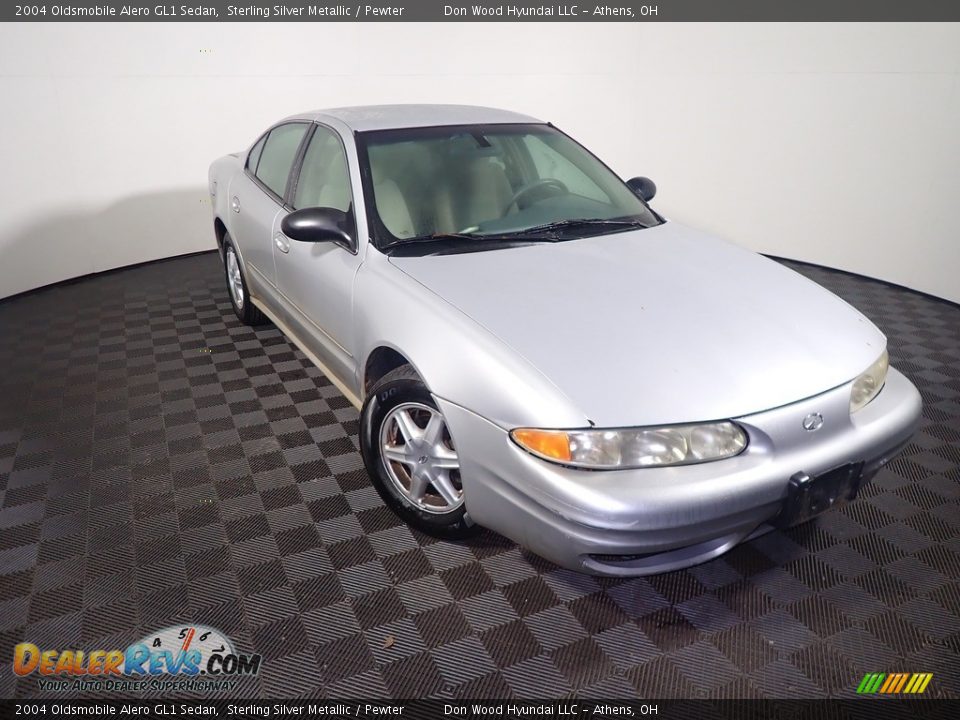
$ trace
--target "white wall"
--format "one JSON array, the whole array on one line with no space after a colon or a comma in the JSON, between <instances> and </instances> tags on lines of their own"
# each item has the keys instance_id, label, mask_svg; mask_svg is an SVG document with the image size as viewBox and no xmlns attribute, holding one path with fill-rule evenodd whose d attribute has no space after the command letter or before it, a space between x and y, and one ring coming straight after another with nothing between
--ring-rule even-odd
<instances>
[{"instance_id":1,"label":"white wall","mask_svg":"<svg viewBox=\"0 0 960 720\"><path fill-rule=\"evenodd\" d=\"M756 250L859 272L960 302L960 25L848 24L540 24L104 24L0 25L0 297L86 273L214 246L205 187L207 166L215 156L245 147L262 128L285 114L316 107L383 102L454 102L488 104L524 111L553 121L593 149L623 175L649 174L661 188L655 206L674 219L708 229Z\"/></svg>"}]
</instances>

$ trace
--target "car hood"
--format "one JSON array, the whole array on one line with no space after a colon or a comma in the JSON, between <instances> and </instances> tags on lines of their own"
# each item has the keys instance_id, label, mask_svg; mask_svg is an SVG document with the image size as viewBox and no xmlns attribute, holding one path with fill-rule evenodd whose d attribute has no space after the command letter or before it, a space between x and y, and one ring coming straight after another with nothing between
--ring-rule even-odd
<instances>
[{"instance_id":1,"label":"car hood","mask_svg":"<svg viewBox=\"0 0 960 720\"><path fill-rule=\"evenodd\" d=\"M390 262L489 331L543 373L598 427L662 424L739 417L804 399L851 381L877 359L887 340L860 312L820 286L775 261L673 222L653 228L552 244L540 244L492 251L419 257L393 257Z\"/></svg>"}]
</instances>

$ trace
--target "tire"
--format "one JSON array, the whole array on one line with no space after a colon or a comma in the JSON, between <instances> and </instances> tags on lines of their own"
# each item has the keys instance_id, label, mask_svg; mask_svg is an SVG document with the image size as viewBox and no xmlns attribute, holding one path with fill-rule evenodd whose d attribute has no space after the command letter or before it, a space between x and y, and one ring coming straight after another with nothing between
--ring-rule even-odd
<instances>
[{"instance_id":1,"label":"tire","mask_svg":"<svg viewBox=\"0 0 960 720\"><path fill-rule=\"evenodd\" d=\"M241 267L238 256L229 233L225 233L223 241L224 253L224 267L228 293L234 311L238 319L243 323L250 326L262 325L268 322L267 318L251 301L246 280Z\"/></svg>"},{"instance_id":2,"label":"tire","mask_svg":"<svg viewBox=\"0 0 960 720\"><path fill-rule=\"evenodd\" d=\"M465 505L459 473L459 460L444 419L426 386L410 365L404 365L390 372L377 382L365 400L361 411L360 442L363 459L374 486L388 507L409 525L431 536L449 540L473 536L482 530L470 518ZM394 452L394 460L385 456L387 446ZM417 427L407 424L407 419Z\"/></svg>"}]
</instances>

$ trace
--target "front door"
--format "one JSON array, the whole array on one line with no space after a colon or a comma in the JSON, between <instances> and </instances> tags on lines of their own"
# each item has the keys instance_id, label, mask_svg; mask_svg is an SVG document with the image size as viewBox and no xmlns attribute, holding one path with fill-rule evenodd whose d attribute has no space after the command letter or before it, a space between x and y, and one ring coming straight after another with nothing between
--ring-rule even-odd
<instances>
[{"instance_id":1,"label":"front door","mask_svg":"<svg viewBox=\"0 0 960 720\"><path fill-rule=\"evenodd\" d=\"M354 278L361 262L355 246L349 247L331 242L315 243L298 242L285 237L280 230L283 211L274 223L274 254L279 290L288 306L288 311L294 331L348 388L354 384L356 364L353 354L353 339L352 293ZM339 135L327 126L317 125L306 149L298 178L295 178L289 202L294 210L309 207L330 207L349 213L353 210L352 194L346 154Z\"/></svg>"}]
</instances>

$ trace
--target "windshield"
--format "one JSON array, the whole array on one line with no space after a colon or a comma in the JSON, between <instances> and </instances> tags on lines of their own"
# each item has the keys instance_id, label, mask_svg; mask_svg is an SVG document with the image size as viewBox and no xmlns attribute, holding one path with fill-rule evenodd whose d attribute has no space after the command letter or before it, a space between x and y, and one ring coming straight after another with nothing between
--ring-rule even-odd
<instances>
[{"instance_id":1,"label":"windshield","mask_svg":"<svg viewBox=\"0 0 960 720\"><path fill-rule=\"evenodd\" d=\"M661 220L605 165L569 137L547 125L509 125L447 126L370 132L359 135L369 213L375 242L379 248L456 235L490 247L509 242L510 236L563 226L569 238L655 225Z\"/></svg>"}]
</instances>

